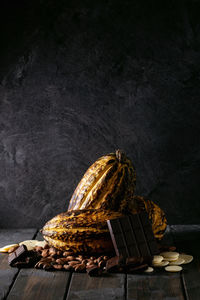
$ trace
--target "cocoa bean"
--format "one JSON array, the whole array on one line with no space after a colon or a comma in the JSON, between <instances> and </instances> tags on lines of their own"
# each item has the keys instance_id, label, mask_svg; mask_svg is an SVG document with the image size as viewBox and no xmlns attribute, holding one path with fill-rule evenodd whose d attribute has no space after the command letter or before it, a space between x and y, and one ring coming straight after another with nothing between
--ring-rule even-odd
<instances>
[{"instance_id":1,"label":"cocoa bean","mask_svg":"<svg viewBox=\"0 0 200 300\"><path fill-rule=\"evenodd\" d=\"M83 258L78 257L74 258L78 261L82 262L83 260Z\"/></svg>"},{"instance_id":2,"label":"cocoa bean","mask_svg":"<svg viewBox=\"0 0 200 300\"><path fill-rule=\"evenodd\" d=\"M91 255L90 260L94 260L95 258L96 257L92 256Z\"/></svg>"},{"instance_id":3,"label":"cocoa bean","mask_svg":"<svg viewBox=\"0 0 200 300\"><path fill-rule=\"evenodd\" d=\"M56 258L56 263L59 264L63 265L67 263L65 262L67 262L65 258L58 258L57 260Z\"/></svg>"},{"instance_id":4,"label":"cocoa bean","mask_svg":"<svg viewBox=\"0 0 200 300\"><path fill-rule=\"evenodd\" d=\"M82 263L87 264L88 260L87 259L83 259L82 262Z\"/></svg>"},{"instance_id":5,"label":"cocoa bean","mask_svg":"<svg viewBox=\"0 0 200 300\"><path fill-rule=\"evenodd\" d=\"M64 258L65 257L70 256L74 254L72 251L66 251L64 252L63 253Z\"/></svg>"},{"instance_id":6,"label":"cocoa bean","mask_svg":"<svg viewBox=\"0 0 200 300\"><path fill-rule=\"evenodd\" d=\"M58 270L60 270L64 267L62 265L54 264L53 267L54 268Z\"/></svg>"},{"instance_id":7,"label":"cocoa bean","mask_svg":"<svg viewBox=\"0 0 200 300\"><path fill-rule=\"evenodd\" d=\"M92 265L98 265L96 264L91 260L87 262L86 266L88 267Z\"/></svg>"},{"instance_id":8,"label":"cocoa bean","mask_svg":"<svg viewBox=\"0 0 200 300\"><path fill-rule=\"evenodd\" d=\"M43 251L43 247L37 246L35 247L35 251L41 253Z\"/></svg>"},{"instance_id":9,"label":"cocoa bean","mask_svg":"<svg viewBox=\"0 0 200 300\"><path fill-rule=\"evenodd\" d=\"M71 266L75 266L76 265L80 263L77 261L70 261L67 263Z\"/></svg>"},{"instance_id":10,"label":"cocoa bean","mask_svg":"<svg viewBox=\"0 0 200 300\"><path fill-rule=\"evenodd\" d=\"M57 254L57 250L56 249L51 247L49 250L49 255L53 257L55 257Z\"/></svg>"},{"instance_id":11,"label":"cocoa bean","mask_svg":"<svg viewBox=\"0 0 200 300\"><path fill-rule=\"evenodd\" d=\"M78 272L83 271L85 270L86 266L86 265L82 263L83 264L76 264L74 268L74 270Z\"/></svg>"},{"instance_id":12,"label":"cocoa bean","mask_svg":"<svg viewBox=\"0 0 200 300\"><path fill-rule=\"evenodd\" d=\"M101 256L96 259L97 263L98 263L103 260L103 256Z\"/></svg>"},{"instance_id":13,"label":"cocoa bean","mask_svg":"<svg viewBox=\"0 0 200 300\"><path fill-rule=\"evenodd\" d=\"M44 270L48 270L52 268L52 265L48 263L46 264L44 264L43 267Z\"/></svg>"},{"instance_id":14,"label":"cocoa bean","mask_svg":"<svg viewBox=\"0 0 200 300\"><path fill-rule=\"evenodd\" d=\"M70 270L74 269L73 268L72 266L66 264L62 266L64 267L64 269L69 271Z\"/></svg>"},{"instance_id":15,"label":"cocoa bean","mask_svg":"<svg viewBox=\"0 0 200 300\"><path fill-rule=\"evenodd\" d=\"M74 256L67 256L66 259L68 261L75 261L76 259L76 257Z\"/></svg>"},{"instance_id":16,"label":"cocoa bean","mask_svg":"<svg viewBox=\"0 0 200 300\"><path fill-rule=\"evenodd\" d=\"M34 267L37 268L42 268L44 263L40 261L36 263Z\"/></svg>"},{"instance_id":17,"label":"cocoa bean","mask_svg":"<svg viewBox=\"0 0 200 300\"><path fill-rule=\"evenodd\" d=\"M98 264L99 268L103 269L106 265L106 261L104 260L100 261Z\"/></svg>"},{"instance_id":18,"label":"cocoa bean","mask_svg":"<svg viewBox=\"0 0 200 300\"><path fill-rule=\"evenodd\" d=\"M42 256L42 257L46 258L49 254L49 249L44 249L41 254Z\"/></svg>"}]
</instances>

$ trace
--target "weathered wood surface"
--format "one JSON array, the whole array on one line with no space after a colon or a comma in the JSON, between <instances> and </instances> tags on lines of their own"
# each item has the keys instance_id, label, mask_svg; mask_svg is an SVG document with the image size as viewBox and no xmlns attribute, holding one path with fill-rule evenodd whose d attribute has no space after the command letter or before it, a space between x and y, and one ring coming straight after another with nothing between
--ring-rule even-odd
<instances>
[{"instance_id":1,"label":"weathered wood surface","mask_svg":"<svg viewBox=\"0 0 200 300\"><path fill-rule=\"evenodd\" d=\"M159 300L163 299L184 300L184 295L182 289L182 285L179 274L169 274L163 270L161 275L160 271L156 276L155 274L143 275L127 275L127 300Z\"/></svg>"},{"instance_id":2,"label":"weathered wood surface","mask_svg":"<svg viewBox=\"0 0 200 300\"><path fill-rule=\"evenodd\" d=\"M126 274L108 274L107 276L97 277L90 277L86 274L77 273L73 273L71 282L68 293L67 300L86 300L90 299L95 300L125 300L125 280Z\"/></svg>"},{"instance_id":3,"label":"weathered wood surface","mask_svg":"<svg viewBox=\"0 0 200 300\"><path fill-rule=\"evenodd\" d=\"M7 255L0 254L0 300L5 299L39 299L46 299L81 300L87 299L102 300L122 300L155 300L169 299L178 300L195 300L199 299L200 291L200 226L169 226L162 244L176 245L179 252L185 252L194 256L194 260L191 264L183 265L183 272L174 274L168 273L163 270L148 274L135 275L115 274L110 274L100 277L90 277L86 274L82 273L74 273L57 271L49 272L33 269L23 269L19 271L15 268L9 268L7 261ZM36 236L36 229L25 229L23 230L0 230L0 236L1 246L12 243L18 242L23 240L35 238L41 240L43 239L39 231Z\"/></svg>"},{"instance_id":4,"label":"weathered wood surface","mask_svg":"<svg viewBox=\"0 0 200 300\"><path fill-rule=\"evenodd\" d=\"M8 264L8 256L9 255L0 253L0 300L5 298L14 280L14 279L18 273L19 272L17 268L11 268ZM37 231L36 229L20 229L14 230L2 229L4 230L0 230L0 247L4 246L8 244L17 243L24 240L31 239L33 238Z\"/></svg>"},{"instance_id":5,"label":"weathered wood surface","mask_svg":"<svg viewBox=\"0 0 200 300\"><path fill-rule=\"evenodd\" d=\"M185 296L187 300L196 300L200 299L200 226L198 225L185 226L179 225L181 226L171 226L170 228L178 251L193 255L195 260L189 264L183 265L184 270L181 275L182 282L185 292Z\"/></svg>"},{"instance_id":6,"label":"weathered wood surface","mask_svg":"<svg viewBox=\"0 0 200 300\"><path fill-rule=\"evenodd\" d=\"M58 299L63 299L64 295L68 288L69 280L70 282L71 273L69 272L56 271L52 272L48 272L43 270L31 269L22 269L19 273L7 299L20 300L30 299L28 300L37 299L46 299L51 300ZM43 240L43 237L39 231L34 239Z\"/></svg>"},{"instance_id":7,"label":"weathered wood surface","mask_svg":"<svg viewBox=\"0 0 200 300\"><path fill-rule=\"evenodd\" d=\"M32 269L22 269L19 274L7 298L9 300L34 300L36 299L61 300L64 298L65 293L68 288L68 283L70 279L70 272L58 271L50 272L42 270Z\"/></svg>"}]
</instances>

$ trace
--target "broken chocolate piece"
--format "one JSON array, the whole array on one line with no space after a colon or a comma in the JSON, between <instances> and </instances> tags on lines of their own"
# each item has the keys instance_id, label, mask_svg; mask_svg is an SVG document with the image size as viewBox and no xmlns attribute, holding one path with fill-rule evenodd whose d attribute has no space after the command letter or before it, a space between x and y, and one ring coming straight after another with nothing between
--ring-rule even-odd
<instances>
[{"instance_id":1,"label":"broken chocolate piece","mask_svg":"<svg viewBox=\"0 0 200 300\"><path fill-rule=\"evenodd\" d=\"M89 276L98 276L102 274L102 269L100 269L97 265L93 265L87 268L86 269L87 272Z\"/></svg>"},{"instance_id":2,"label":"broken chocolate piece","mask_svg":"<svg viewBox=\"0 0 200 300\"><path fill-rule=\"evenodd\" d=\"M107 259L106 266L106 271L109 272L121 272L123 271L125 266L125 262L122 256L115 256L113 257L108 260Z\"/></svg>"},{"instance_id":3,"label":"broken chocolate piece","mask_svg":"<svg viewBox=\"0 0 200 300\"><path fill-rule=\"evenodd\" d=\"M11 266L15 264L18 261L25 257L28 251L27 252L27 248L26 246L22 244L22 245L18 247L15 251L10 254L9 253L8 260L9 265L11 265Z\"/></svg>"},{"instance_id":4,"label":"broken chocolate piece","mask_svg":"<svg viewBox=\"0 0 200 300\"><path fill-rule=\"evenodd\" d=\"M127 273L137 273L145 271L148 267L148 264L142 264L137 266L132 267L134 266L127 268Z\"/></svg>"},{"instance_id":5,"label":"broken chocolate piece","mask_svg":"<svg viewBox=\"0 0 200 300\"><path fill-rule=\"evenodd\" d=\"M126 265L129 266L134 266L141 265L143 263L144 259L143 257L127 257L126 261Z\"/></svg>"}]
</instances>

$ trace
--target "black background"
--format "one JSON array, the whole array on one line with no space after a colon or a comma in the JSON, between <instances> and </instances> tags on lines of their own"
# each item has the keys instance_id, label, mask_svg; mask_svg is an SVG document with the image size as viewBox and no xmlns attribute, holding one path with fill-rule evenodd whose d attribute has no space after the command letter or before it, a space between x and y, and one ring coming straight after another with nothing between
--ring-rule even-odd
<instances>
[{"instance_id":1,"label":"black background","mask_svg":"<svg viewBox=\"0 0 200 300\"><path fill-rule=\"evenodd\" d=\"M124 150L134 163L137 173L137 194L148 196L165 210L169 223L173 224L186 223L199 223L200 205L199 179L200 165L199 129L200 73L200 1L119 1L115 0L61 1L13 1L1 1L0 20L0 81L0 227L41 227L48 219L67 209L68 202L77 184L86 170L98 157L120 148Z\"/></svg>"}]
</instances>

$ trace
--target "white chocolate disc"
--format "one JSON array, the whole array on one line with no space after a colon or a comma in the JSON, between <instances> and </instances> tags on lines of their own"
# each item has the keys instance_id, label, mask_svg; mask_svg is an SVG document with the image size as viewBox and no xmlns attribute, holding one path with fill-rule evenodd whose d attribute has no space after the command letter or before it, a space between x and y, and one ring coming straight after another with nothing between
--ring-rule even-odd
<instances>
[{"instance_id":1,"label":"white chocolate disc","mask_svg":"<svg viewBox=\"0 0 200 300\"><path fill-rule=\"evenodd\" d=\"M163 256L159 255L154 255L153 258L152 263L154 264L155 263L159 263L163 260Z\"/></svg>"},{"instance_id":2,"label":"white chocolate disc","mask_svg":"<svg viewBox=\"0 0 200 300\"><path fill-rule=\"evenodd\" d=\"M187 264L191 262L193 260L193 256L191 255L183 254L181 254L178 256L186 261L182 264Z\"/></svg>"},{"instance_id":3,"label":"white chocolate disc","mask_svg":"<svg viewBox=\"0 0 200 300\"><path fill-rule=\"evenodd\" d=\"M149 267L143 272L148 273L150 273L154 271L155 270L151 267Z\"/></svg>"},{"instance_id":4,"label":"white chocolate disc","mask_svg":"<svg viewBox=\"0 0 200 300\"><path fill-rule=\"evenodd\" d=\"M169 265L179 265L184 264L185 260L179 256L179 258L177 260L173 261L170 262Z\"/></svg>"},{"instance_id":5,"label":"white chocolate disc","mask_svg":"<svg viewBox=\"0 0 200 300\"><path fill-rule=\"evenodd\" d=\"M172 266L166 266L165 269L167 272L179 272L183 269L182 268L181 266L172 265L174 266L170 265Z\"/></svg>"},{"instance_id":6,"label":"white chocolate disc","mask_svg":"<svg viewBox=\"0 0 200 300\"><path fill-rule=\"evenodd\" d=\"M37 240L27 240L25 241L19 243L20 247L22 244L26 246L28 251L32 250L36 247L38 242L40 241Z\"/></svg>"},{"instance_id":7,"label":"white chocolate disc","mask_svg":"<svg viewBox=\"0 0 200 300\"><path fill-rule=\"evenodd\" d=\"M164 260L159 263L154 263L153 266L156 267L164 267L168 265L170 263L168 262L170 261Z\"/></svg>"},{"instance_id":8,"label":"white chocolate disc","mask_svg":"<svg viewBox=\"0 0 200 300\"><path fill-rule=\"evenodd\" d=\"M179 255L179 253L177 252L169 251L165 251L167 252L163 252L159 254L162 255L165 259L165 257L170 258L174 258L174 259L178 257Z\"/></svg>"}]
</instances>

